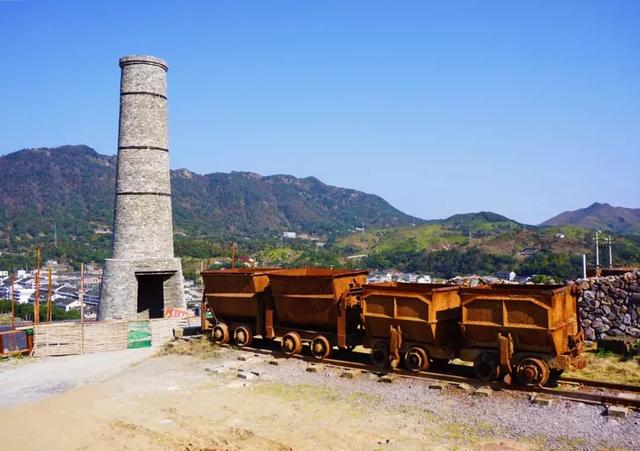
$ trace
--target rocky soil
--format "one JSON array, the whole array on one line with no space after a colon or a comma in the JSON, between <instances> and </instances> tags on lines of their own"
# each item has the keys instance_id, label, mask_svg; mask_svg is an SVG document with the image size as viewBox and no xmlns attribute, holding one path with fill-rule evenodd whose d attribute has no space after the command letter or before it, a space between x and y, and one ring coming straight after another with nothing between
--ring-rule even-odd
<instances>
[{"instance_id":1,"label":"rocky soil","mask_svg":"<svg viewBox=\"0 0 640 451\"><path fill-rule=\"evenodd\" d=\"M299 360L280 358L277 365L272 365L273 357L226 348L205 359L175 355L144 359L104 380L35 401L31 400L0 409L0 432L4 449L92 450L113 449L165 450L246 449L284 450L303 449L488 449L513 450L546 449L638 449L640 445L640 416L636 413L618 420L604 415L604 407L557 401L548 408L532 404L527 393L494 392L491 397L479 397L459 388L432 389L427 381L397 379L391 383L381 383L376 375L357 373L348 379L338 368L322 367L316 372L306 371L310 364ZM71 359L50 359L50 365L59 365L59 382L69 387L63 369L81 363L86 356L75 356ZM38 433L33 435L33 424L38 424ZM34 375L41 368L33 364ZM20 388L20 381L14 381L15 388ZM19 369L25 374L28 364Z\"/></svg>"}]
</instances>

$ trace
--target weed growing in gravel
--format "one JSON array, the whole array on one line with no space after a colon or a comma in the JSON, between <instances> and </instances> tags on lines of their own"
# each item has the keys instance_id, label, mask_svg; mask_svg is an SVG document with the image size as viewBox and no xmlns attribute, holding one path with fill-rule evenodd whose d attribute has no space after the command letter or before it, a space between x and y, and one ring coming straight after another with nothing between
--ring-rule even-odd
<instances>
[{"instance_id":1,"label":"weed growing in gravel","mask_svg":"<svg viewBox=\"0 0 640 451\"><path fill-rule=\"evenodd\" d=\"M254 391L279 397L288 401L307 401L319 398L325 401L336 402L342 400L342 397L335 391L325 387L308 384L294 384L271 383L267 384L262 384L254 388Z\"/></svg>"},{"instance_id":2,"label":"weed growing in gravel","mask_svg":"<svg viewBox=\"0 0 640 451\"><path fill-rule=\"evenodd\" d=\"M629 357L620 356L609 352L599 351L595 352L587 352L584 354L587 361L586 369L562 373L566 376L582 378L593 380L632 384L640 385L640 358L635 356Z\"/></svg>"},{"instance_id":3,"label":"weed growing in gravel","mask_svg":"<svg viewBox=\"0 0 640 451\"><path fill-rule=\"evenodd\" d=\"M5 366L23 364L28 362L32 362L36 360L36 358L23 354L14 354L16 355L6 356L0 357L0 365Z\"/></svg>"},{"instance_id":4,"label":"weed growing in gravel","mask_svg":"<svg viewBox=\"0 0 640 451\"><path fill-rule=\"evenodd\" d=\"M359 392L354 392L349 394L348 399L351 403L355 403L367 405L373 404L379 402L383 398L379 395L369 393L361 391L357 391Z\"/></svg>"},{"instance_id":5,"label":"weed growing in gravel","mask_svg":"<svg viewBox=\"0 0 640 451\"><path fill-rule=\"evenodd\" d=\"M167 343L157 354L158 356L171 355L187 355L202 359L210 359L219 357L222 353L222 349L203 336L201 339L186 341L175 341Z\"/></svg>"}]
</instances>

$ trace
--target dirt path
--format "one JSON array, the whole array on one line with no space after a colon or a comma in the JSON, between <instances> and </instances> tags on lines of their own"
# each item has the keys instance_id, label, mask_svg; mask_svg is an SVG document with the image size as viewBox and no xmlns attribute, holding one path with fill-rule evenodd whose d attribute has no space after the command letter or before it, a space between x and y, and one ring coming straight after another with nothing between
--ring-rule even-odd
<instances>
[{"instance_id":1,"label":"dirt path","mask_svg":"<svg viewBox=\"0 0 640 451\"><path fill-rule=\"evenodd\" d=\"M141 348L121 351L46 358L24 358L0 363L0 408L22 402L42 399L57 393L61 393L85 385L102 381L145 359L155 352L152 348Z\"/></svg>"},{"instance_id":2,"label":"dirt path","mask_svg":"<svg viewBox=\"0 0 640 451\"><path fill-rule=\"evenodd\" d=\"M205 360L173 355L149 358L105 380L34 402L29 402L0 410L0 431L3 449L92 450L112 449L151 450L258 449L262 450L309 449L534 449L551 446L562 448L596 448L591 441L564 436L558 418L545 418L545 414L556 415L548 410L530 411L521 420L535 425L547 420L553 433L522 432L485 421L481 413L495 408L467 395L435 392L422 386L377 383L362 375L354 379L344 379L333 373L315 374L306 372L304 362L283 360L278 366L269 365L267 357L251 357L246 361L239 361L238 356L248 354L227 350L214 359ZM625 428L631 425L612 424L610 434L628 433ZM506 416L514 417L513 406L505 399Z\"/></svg>"}]
</instances>

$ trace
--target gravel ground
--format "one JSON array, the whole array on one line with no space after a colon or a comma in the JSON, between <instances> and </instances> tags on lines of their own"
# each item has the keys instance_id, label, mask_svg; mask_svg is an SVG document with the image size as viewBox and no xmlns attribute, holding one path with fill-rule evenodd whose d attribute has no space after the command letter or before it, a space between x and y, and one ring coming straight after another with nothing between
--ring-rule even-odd
<instances>
[{"instance_id":1,"label":"gravel ground","mask_svg":"<svg viewBox=\"0 0 640 451\"><path fill-rule=\"evenodd\" d=\"M383 383L373 374L354 372L355 378L341 377L342 369L325 367L316 373L306 371L312 364L296 359L279 358L277 366L269 364L273 357L225 348L211 351L205 359L182 355L147 358L153 351L148 349L37 360L0 365L0 402L4 424L0 421L0 432L16 439L6 449L25 449L23 438L31 429L33 421L48 423L30 442L31 449L131 449L270 449L422 449L426 448L523 450L536 449L640 449L640 415L634 412L624 419L608 418L601 407L557 400L549 407L532 405L526 393L498 392L487 398L472 395L457 387L448 386L443 390L429 389L429 381L398 378L392 383ZM78 426L67 430L68 423Z\"/></svg>"},{"instance_id":2,"label":"gravel ground","mask_svg":"<svg viewBox=\"0 0 640 451\"><path fill-rule=\"evenodd\" d=\"M214 373L224 371L238 371L248 373L250 381L257 381L291 385L317 385L334 391L352 400L362 397L375 408L396 410L400 412L413 410L437 417L445 423L452 423L471 430L477 435L515 440L525 439L545 447L586 449L615 448L640 449L640 414L633 411L627 418L619 419L606 416L604 407L566 401L554 400L551 406L539 406L532 403L526 393L495 392L489 397L474 396L455 386L448 386L443 390L430 389L427 381L398 378L392 383L381 383L376 375L358 373L354 379L341 377L341 369L326 367L316 374L306 370L310 363L295 359L279 358L277 367L268 363L271 357L234 351L232 355L247 356L247 361L229 359L206 368ZM251 378L251 371L259 373L259 377Z\"/></svg>"}]
</instances>

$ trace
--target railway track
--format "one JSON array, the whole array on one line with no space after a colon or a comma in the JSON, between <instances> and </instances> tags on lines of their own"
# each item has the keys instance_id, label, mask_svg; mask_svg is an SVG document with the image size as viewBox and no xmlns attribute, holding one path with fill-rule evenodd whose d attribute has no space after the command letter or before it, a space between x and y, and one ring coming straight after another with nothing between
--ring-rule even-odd
<instances>
[{"instance_id":1,"label":"railway track","mask_svg":"<svg viewBox=\"0 0 640 451\"><path fill-rule=\"evenodd\" d=\"M254 345L238 348L228 345L223 346L247 351L252 353L272 356L277 359L295 359L313 363L321 363L326 367L347 370L357 370L382 376L391 375L400 378L420 380L444 383L460 386L464 384L473 388L488 387L495 391L503 391L518 392L533 395L543 395L557 399L594 405L611 406L623 406L636 410L640 410L640 387L626 384L620 384L575 378L561 378L557 388L539 387L528 387L513 385L498 381L490 383L483 382L466 373L471 373L471 367L457 365L441 371L428 371L414 372L402 369L396 369L392 371L385 371L367 362L369 355L359 352L335 351L333 357L319 361L310 355L298 354L291 356L285 356L273 343L256 340L261 346ZM568 384L570 389L564 388Z\"/></svg>"}]
</instances>

